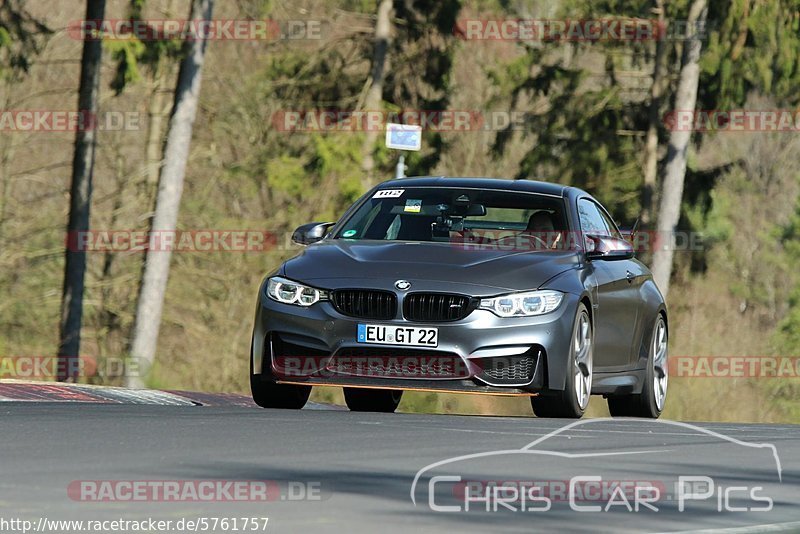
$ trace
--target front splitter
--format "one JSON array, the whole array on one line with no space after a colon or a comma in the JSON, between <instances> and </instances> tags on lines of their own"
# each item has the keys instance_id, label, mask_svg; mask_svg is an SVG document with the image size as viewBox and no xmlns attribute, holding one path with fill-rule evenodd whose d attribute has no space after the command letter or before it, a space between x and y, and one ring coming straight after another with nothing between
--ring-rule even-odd
<instances>
[{"instance_id":1,"label":"front splitter","mask_svg":"<svg viewBox=\"0 0 800 534\"><path fill-rule=\"evenodd\" d=\"M537 396L538 393L524 391L512 387L504 388L477 385L473 382L467 380L461 381L426 381L414 384L404 380L382 379L378 382L373 380L366 382L362 380L341 377L334 380L310 378L306 380L287 380L281 379L277 380L278 384L313 386L336 387L347 387L367 389L376 389L444 393L502 396L515 397L528 397Z\"/></svg>"}]
</instances>

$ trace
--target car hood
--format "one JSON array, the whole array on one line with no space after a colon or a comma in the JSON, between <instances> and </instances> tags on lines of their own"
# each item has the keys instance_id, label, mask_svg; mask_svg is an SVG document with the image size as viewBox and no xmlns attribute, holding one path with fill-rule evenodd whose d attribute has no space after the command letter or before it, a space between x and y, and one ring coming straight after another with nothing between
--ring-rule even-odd
<instances>
[{"instance_id":1,"label":"car hood","mask_svg":"<svg viewBox=\"0 0 800 534\"><path fill-rule=\"evenodd\" d=\"M578 266L580 258L576 251L532 251L481 249L443 243L367 241L328 239L306 247L302 253L286 262L281 270L285 276L298 281L305 281L327 289L346 287L392 287L397 279L412 281L413 289L458 291L458 286L465 286L461 290L478 296L496 294L498 289L511 291L535 289L556 275Z\"/></svg>"}]
</instances>

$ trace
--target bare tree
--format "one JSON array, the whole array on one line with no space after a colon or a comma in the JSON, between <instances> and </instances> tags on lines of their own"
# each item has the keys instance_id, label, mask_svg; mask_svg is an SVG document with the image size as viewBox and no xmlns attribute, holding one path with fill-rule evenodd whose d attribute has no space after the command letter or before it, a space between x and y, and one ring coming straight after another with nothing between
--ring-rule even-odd
<instances>
[{"instance_id":1,"label":"bare tree","mask_svg":"<svg viewBox=\"0 0 800 534\"><path fill-rule=\"evenodd\" d=\"M655 202L655 194L657 187L658 139L659 110L664 89L666 54L668 49L666 37L662 34L666 31L667 22L663 0L656 0L654 11L657 16L659 32L659 37L656 41L656 46L653 71L653 79L650 91L650 98L648 124L646 136L644 172L644 185L642 193L642 208L641 221L644 226L649 228L652 221Z\"/></svg>"},{"instance_id":2,"label":"bare tree","mask_svg":"<svg viewBox=\"0 0 800 534\"><path fill-rule=\"evenodd\" d=\"M70 193L70 208L67 229L69 238L65 253L66 259L62 297L58 357L58 380L63 381L76 377L78 369L77 365L80 346L80 336L86 265L86 252L71 245L77 242L74 238L78 233L88 231L89 226L96 141L96 129L91 122L97 113L102 50L102 39L86 37L83 45L78 103L78 109L85 119L77 131L75 140ZM105 11L105 0L87 0L86 20L103 20Z\"/></svg>"},{"instance_id":3,"label":"bare tree","mask_svg":"<svg viewBox=\"0 0 800 534\"><path fill-rule=\"evenodd\" d=\"M380 109L382 99L384 75L386 64L387 51L390 43L391 35L392 0L381 0L378 7L374 38L374 46L372 70L370 78L368 82L369 86L364 103L364 109L368 111L375 111ZM379 131L367 130L362 150L362 188L367 191L373 184L374 158L373 154Z\"/></svg>"},{"instance_id":4,"label":"bare tree","mask_svg":"<svg viewBox=\"0 0 800 534\"><path fill-rule=\"evenodd\" d=\"M198 104L207 40L197 38L185 42L185 55L181 62L160 176L154 215L151 226L152 236L175 231L193 128ZM155 359L156 347L163 307L163 301L169 274L171 254L169 250L147 251L143 278L138 299L131 344L130 356L143 373L150 370ZM214 0L192 0L190 20L211 20ZM125 376L128 387L144 387L143 376L129 376Z\"/></svg>"},{"instance_id":5,"label":"bare tree","mask_svg":"<svg viewBox=\"0 0 800 534\"><path fill-rule=\"evenodd\" d=\"M674 231L679 220L687 161L687 151L691 136L691 129L674 128L670 135L665 167L665 173L659 207L657 229L660 236L670 236L666 246L658 248L653 254L652 269L655 282L666 298L668 292L674 252ZM675 111L694 111L696 104L699 75L699 60L701 49L700 35L696 31L688 39L684 46L681 68L675 102ZM687 21L688 28L695 29L705 26L707 11L706 0L694 0L691 4Z\"/></svg>"}]
</instances>

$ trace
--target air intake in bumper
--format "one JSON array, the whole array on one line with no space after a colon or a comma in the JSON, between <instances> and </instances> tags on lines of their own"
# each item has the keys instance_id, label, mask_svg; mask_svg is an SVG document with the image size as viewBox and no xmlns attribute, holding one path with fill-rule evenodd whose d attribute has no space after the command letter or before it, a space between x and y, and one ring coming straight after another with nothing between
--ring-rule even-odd
<instances>
[{"instance_id":1,"label":"air intake in bumper","mask_svg":"<svg viewBox=\"0 0 800 534\"><path fill-rule=\"evenodd\" d=\"M523 386L531 384L534 378L538 364L544 353L540 349L534 348L521 355L484 358L473 360L483 371L477 377L482 381L490 385L503 386Z\"/></svg>"}]
</instances>

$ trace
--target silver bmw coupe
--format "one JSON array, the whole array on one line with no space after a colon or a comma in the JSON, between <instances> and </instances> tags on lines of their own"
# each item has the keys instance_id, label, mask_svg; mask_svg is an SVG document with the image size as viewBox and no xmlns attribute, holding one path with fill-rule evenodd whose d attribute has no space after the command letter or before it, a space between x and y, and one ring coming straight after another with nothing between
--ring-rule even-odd
<instances>
[{"instance_id":1,"label":"silver bmw coupe","mask_svg":"<svg viewBox=\"0 0 800 534\"><path fill-rule=\"evenodd\" d=\"M306 247L265 278L259 290L250 355L252 396L258 406L301 409L314 385L342 386L348 408L358 411L395 411L405 390L455 392L529 396L536 416L581 418L592 395L603 395L613 416L658 417L664 408L668 379L667 349L668 319L665 303L647 267L634 257L634 248L599 202L581 189L537 181L472 178L422 177L386 181L365 194L335 223L309 223L297 229L291 239Z\"/></svg>"}]
</instances>

